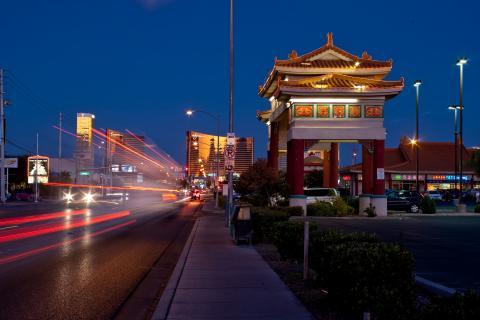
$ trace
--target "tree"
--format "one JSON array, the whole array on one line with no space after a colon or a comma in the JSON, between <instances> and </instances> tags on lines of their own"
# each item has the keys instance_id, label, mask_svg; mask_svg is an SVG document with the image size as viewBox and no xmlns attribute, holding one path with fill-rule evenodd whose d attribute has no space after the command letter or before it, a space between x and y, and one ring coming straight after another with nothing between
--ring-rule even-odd
<instances>
[{"instance_id":1,"label":"tree","mask_svg":"<svg viewBox=\"0 0 480 320\"><path fill-rule=\"evenodd\" d=\"M267 166L267 161L264 159L258 159L248 170L241 175L239 180L235 184L235 190L241 195L247 198L256 205L271 205L271 198L283 192L284 186L284 180L279 178L282 177L273 169Z\"/></svg>"},{"instance_id":2,"label":"tree","mask_svg":"<svg viewBox=\"0 0 480 320\"><path fill-rule=\"evenodd\" d=\"M305 176L305 186L310 188L315 187L321 187L323 184L323 171L317 170L313 170L315 171L310 172L306 175Z\"/></svg>"}]
</instances>

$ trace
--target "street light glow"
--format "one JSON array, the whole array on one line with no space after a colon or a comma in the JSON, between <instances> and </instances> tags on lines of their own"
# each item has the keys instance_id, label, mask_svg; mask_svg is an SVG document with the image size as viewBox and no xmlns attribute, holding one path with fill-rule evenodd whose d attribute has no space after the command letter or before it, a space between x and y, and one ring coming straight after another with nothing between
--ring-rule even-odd
<instances>
[{"instance_id":1,"label":"street light glow","mask_svg":"<svg viewBox=\"0 0 480 320\"><path fill-rule=\"evenodd\" d=\"M421 85L421 81L420 80L416 80L414 83L414 87L418 87L417 88Z\"/></svg>"},{"instance_id":2,"label":"street light glow","mask_svg":"<svg viewBox=\"0 0 480 320\"><path fill-rule=\"evenodd\" d=\"M410 138L410 144L413 145L417 145L418 141L417 140L413 138L414 139Z\"/></svg>"},{"instance_id":3,"label":"street light glow","mask_svg":"<svg viewBox=\"0 0 480 320\"><path fill-rule=\"evenodd\" d=\"M190 109L186 111L186 115L188 116L192 116L194 112L194 111Z\"/></svg>"},{"instance_id":4,"label":"street light glow","mask_svg":"<svg viewBox=\"0 0 480 320\"><path fill-rule=\"evenodd\" d=\"M466 64L468 60L467 58L460 58L462 59L458 59L456 65L459 66Z\"/></svg>"}]
</instances>

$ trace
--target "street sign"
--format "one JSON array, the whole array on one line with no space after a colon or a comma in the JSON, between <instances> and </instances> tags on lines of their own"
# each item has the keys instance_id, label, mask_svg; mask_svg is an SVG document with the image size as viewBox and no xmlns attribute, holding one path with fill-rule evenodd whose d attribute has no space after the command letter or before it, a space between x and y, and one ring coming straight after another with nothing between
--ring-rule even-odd
<instances>
[{"instance_id":1,"label":"street sign","mask_svg":"<svg viewBox=\"0 0 480 320\"><path fill-rule=\"evenodd\" d=\"M18 158L5 158L5 162L4 164L5 168L18 168Z\"/></svg>"},{"instance_id":2,"label":"street sign","mask_svg":"<svg viewBox=\"0 0 480 320\"><path fill-rule=\"evenodd\" d=\"M226 173L230 173L234 172L235 164L235 158L236 148L235 143L236 145L235 133L227 133L227 142L225 148L224 154L225 166L225 171Z\"/></svg>"}]
</instances>

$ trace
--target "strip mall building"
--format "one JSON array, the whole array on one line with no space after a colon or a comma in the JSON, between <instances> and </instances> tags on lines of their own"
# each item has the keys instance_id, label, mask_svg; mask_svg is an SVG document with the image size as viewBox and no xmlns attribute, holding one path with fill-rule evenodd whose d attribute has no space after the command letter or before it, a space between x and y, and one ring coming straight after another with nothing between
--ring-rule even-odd
<instances>
[{"instance_id":1,"label":"strip mall building","mask_svg":"<svg viewBox=\"0 0 480 320\"><path fill-rule=\"evenodd\" d=\"M420 191L455 189L455 144L451 142L419 142L419 183ZM415 189L416 179L416 161L415 148L410 144L410 140L405 137L402 138L398 147L394 148L385 148L385 188L396 190L410 190ZM350 190L351 194L357 195L362 193L362 162L351 166L345 167L340 170L340 185ZM462 147L464 163L463 172L463 189L480 188L480 178L475 175L473 169L468 163L475 149ZM457 174L457 182L459 183L461 177Z\"/></svg>"}]
</instances>

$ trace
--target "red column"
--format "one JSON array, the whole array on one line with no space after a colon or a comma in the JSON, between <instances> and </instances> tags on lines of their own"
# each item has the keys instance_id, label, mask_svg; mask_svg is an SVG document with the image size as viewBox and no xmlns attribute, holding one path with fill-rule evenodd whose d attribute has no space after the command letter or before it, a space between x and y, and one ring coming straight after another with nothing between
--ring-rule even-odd
<instances>
[{"instance_id":1,"label":"red column","mask_svg":"<svg viewBox=\"0 0 480 320\"><path fill-rule=\"evenodd\" d=\"M324 153L323 166L323 187L328 188L330 184L330 151L326 151L325 149Z\"/></svg>"},{"instance_id":2,"label":"red column","mask_svg":"<svg viewBox=\"0 0 480 320\"><path fill-rule=\"evenodd\" d=\"M385 194L384 159L384 140L374 140L374 168L373 172L374 182L373 194L378 195L383 195Z\"/></svg>"},{"instance_id":3,"label":"red column","mask_svg":"<svg viewBox=\"0 0 480 320\"><path fill-rule=\"evenodd\" d=\"M373 156L369 151L369 149L370 141L367 145L363 144L362 147L362 194L372 194L373 192Z\"/></svg>"},{"instance_id":4,"label":"red column","mask_svg":"<svg viewBox=\"0 0 480 320\"><path fill-rule=\"evenodd\" d=\"M288 181L289 185L290 195L303 195L304 193L304 139L293 139L288 141L287 156L287 173Z\"/></svg>"},{"instance_id":5,"label":"red column","mask_svg":"<svg viewBox=\"0 0 480 320\"><path fill-rule=\"evenodd\" d=\"M338 163L339 159L338 155L339 155L338 143L331 143L330 160L330 170L329 187L332 188L337 188L338 186Z\"/></svg>"},{"instance_id":6,"label":"red column","mask_svg":"<svg viewBox=\"0 0 480 320\"><path fill-rule=\"evenodd\" d=\"M279 143L279 126L277 122L273 122L270 126L270 133L269 148L267 162L268 167L272 168L276 171L278 171L278 159L279 151L278 153Z\"/></svg>"}]
</instances>

